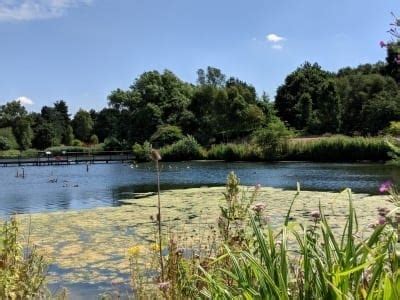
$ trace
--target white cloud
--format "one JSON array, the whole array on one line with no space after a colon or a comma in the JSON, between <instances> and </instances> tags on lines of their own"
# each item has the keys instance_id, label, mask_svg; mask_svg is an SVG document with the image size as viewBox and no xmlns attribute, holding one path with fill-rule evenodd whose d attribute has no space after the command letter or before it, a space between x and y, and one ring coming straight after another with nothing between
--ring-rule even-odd
<instances>
[{"instance_id":1,"label":"white cloud","mask_svg":"<svg viewBox=\"0 0 400 300\"><path fill-rule=\"evenodd\" d=\"M22 97L18 97L18 98L14 100L19 102L22 104L20 105L27 106L32 105L35 103L29 98L24 96L20 96Z\"/></svg>"},{"instance_id":2,"label":"white cloud","mask_svg":"<svg viewBox=\"0 0 400 300\"><path fill-rule=\"evenodd\" d=\"M275 44L271 46L272 49L279 50L283 49L283 45L277 44Z\"/></svg>"},{"instance_id":3,"label":"white cloud","mask_svg":"<svg viewBox=\"0 0 400 300\"><path fill-rule=\"evenodd\" d=\"M266 35L266 38L269 42L276 43L280 42L285 40L285 38L273 33Z\"/></svg>"},{"instance_id":4,"label":"white cloud","mask_svg":"<svg viewBox=\"0 0 400 300\"><path fill-rule=\"evenodd\" d=\"M81 5L88 5L94 1L92 0L0 0L0 22L15 21L29 21L39 19L46 19L59 17L63 15L67 9L80 6Z\"/></svg>"}]
</instances>

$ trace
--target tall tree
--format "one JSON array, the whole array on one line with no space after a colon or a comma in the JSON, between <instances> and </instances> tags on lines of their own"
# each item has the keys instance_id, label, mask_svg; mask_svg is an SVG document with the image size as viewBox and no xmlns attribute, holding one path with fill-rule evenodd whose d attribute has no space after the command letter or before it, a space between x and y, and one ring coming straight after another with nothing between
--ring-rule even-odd
<instances>
[{"instance_id":1,"label":"tall tree","mask_svg":"<svg viewBox=\"0 0 400 300\"><path fill-rule=\"evenodd\" d=\"M89 112L86 111L82 109L80 109L75 115L73 119L72 124L74 131L74 136L83 141L88 142L92 133L93 129L93 121L90 116Z\"/></svg>"}]
</instances>

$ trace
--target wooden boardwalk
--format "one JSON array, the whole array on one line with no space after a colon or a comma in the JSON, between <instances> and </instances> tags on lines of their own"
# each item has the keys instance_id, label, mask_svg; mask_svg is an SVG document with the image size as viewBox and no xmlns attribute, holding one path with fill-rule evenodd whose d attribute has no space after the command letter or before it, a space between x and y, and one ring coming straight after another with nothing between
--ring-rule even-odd
<instances>
[{"instance_id":1,"label":"wooden boardwalk","mask_svg":"<svg viewBox=\"0 0 400 300\"><path fill-rule=\"evenodd\" d=\"M0 159L0 167L19 166L37 166L60 165L84 164L107 163L123 163L135 160L132 152L124 151L111 151L109 152L97 152L91 153L73 152L69 152L58 155L46 154L42 152L38 152L37 157L26 158L20 157L14 158Z\"/></svg>"}]
</instances>

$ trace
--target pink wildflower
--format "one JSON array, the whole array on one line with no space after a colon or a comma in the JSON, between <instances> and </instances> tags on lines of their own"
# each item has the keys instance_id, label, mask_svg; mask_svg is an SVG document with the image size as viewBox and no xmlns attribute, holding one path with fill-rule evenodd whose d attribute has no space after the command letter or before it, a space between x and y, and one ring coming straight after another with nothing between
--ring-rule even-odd
<instances>
[{"instance_id":1,"label":"pink wildflower","mask_svg":"<svg viewBox=\"0 0 400 300\"><path fill-rule=\"evenodd\" d=\"M379 225L383 225L386 224L386 217L381 217L383 216L379 217L378 222Z\"/></svg>"},{"instance_id":2,"label":"pink wildflower","mask_svg":"<svg viewBox=\"0 0 400 300\"><path fill-rule=\"evenodd\" d=\"M163 292L166 292L170 287L170 283L168 282L162 282L158 284L159 289Z\"/></svg>"},{"instance_id":3,"label":"pink wildflower","mask_svg":"<svg viewBox=\"0 0 400 300\"><path fill-rule=\"evenodd\" d=\"M392 186L392 182L389 180L390 181L386 181L381 184L379 188L379 192L384 193L390 191L390 190Z\"/></svg>"},{"instance_id":4,"label":"pink wildflower","mask_svg":"<svg viewBox=\"0 0 400 300\"><path fill-rule=\"evenodd\" d=\"M318 211L314 211L310 213L310 215L314 220L315 221L319 220L321 216L320 212Z\"/></svg>"},{"instance_id":5,"label":"pink wildflower","mask_svg":"<svg viewBox=\"0 0 400 300\"><path fill-rule=\"evenodd\" d=\"M266 205L263 203L257 203L255 204L250 208L257 213L261 213L260 212L265 209Z\"/></svg>"}]
</instances>

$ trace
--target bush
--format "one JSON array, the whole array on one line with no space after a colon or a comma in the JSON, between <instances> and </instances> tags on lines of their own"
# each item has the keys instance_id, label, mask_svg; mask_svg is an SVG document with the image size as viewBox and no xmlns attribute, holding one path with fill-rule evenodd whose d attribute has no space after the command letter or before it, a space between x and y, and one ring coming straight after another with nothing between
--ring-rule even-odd
<instances>
[{"instance_id":1,"label":"bush","mask_svg":"<svg viewBox=\"0 0 400 300\"><path fill-rule=\"evenodd\" d=\"M85 144L81 141L77 139L73 139L71 145L75 147L83 147L84 145Z\"/></svg>"},{"instance_id":2,"label":"bush","mask_svg":"<svg viewBox=\"0 0 400 300\"><path fill-rule=\"evenodd\" d=\"M0 137L0 150L9 150L11 149L11 145L8 139L8 138L1 136Z\"/></svg>"},{"instance_id":3,"label":"bush","mask_svg":"<svg viewBox=\"0 0 400 300\"><path fill-rule=\"evenodd\" d=\"M136 143L133 145L132 150L135 160L140 162L149 161L150 159L151 145L150 143L146 141L143 145Z\"/></svg>"},{"instance_id":4,"label":"bush","mask_svg":"<svg viewBox=\"0 0 400 300\"><path fill-rule=\"evenodd\" d=\"M184 134L183 136L182 131L178 126L168 125L169 124L165 125L158 126L157 131L151 136L150 141L154 146L159 147L163 147L163 146L172 144L184 138Z\"/></svg>"},{"instance_id":5,"label":"bush","mask_svg":"<svg viewBox=\"0 0 400 300\"><path fill-rule=\"evenodd\" d=\"M21 154L22 153L18 150L8 150L4 151L0 151L0 159L13 158L18 158Z\"/></svg>"},{"instance_id":6,"label":"bush","mask_svg":"<svg viewBox=\"0 0 400 300\"><path fill-rule=\"evenodd\" d=\"M233 144L220 144L212 145L210 149L207 152L207 158L209 159L231 161L261 161L263 158L262 151L258 146L250 144Z\"/></svg>"},{"instance_id":7,"label":"bush","mask_svg":"<svg viewBox=\"0 0 400 300\"><path fill-rule=\"evenodd\" d=\"M375 137L374 138L358 137L335 136L330 138L322 138L317 140L307 141L292 141L289 143L285 159L290 160L310 161L331 162L340 162L361 161L365 160L370 161L384 161L390 159L388 154L390 148L383 138Z\"/></svg>"},{"instance_id":8,"label":"bush","mask_svg":"<svg viewBox=\"0 0 400 300\"><path fill-rule=\"evenodd\" d=\"M97 145L99 143L99 139L98 139L97 135L93 134L93 136L92 134L89 140L90 144L95 145Z\"/></svg>"},{"instance_id":9,"label":"bush","mask_svg":"<svg viewBox=\"0 0 400 300\"><path fill-rule=\"evenodd\" d=\"M294 134L288 129L286 127L283 122L278 119L271 122L264 128L257 130L253 135L253 139L254 143L260 146L264 153L264 159L269 160L273 160L279 158L286 149L288 139Z\"/></svg>"},{"instance_id":10,"label":"bush","mask_svg":"<svg viewBox=\"0 0 400 300\"><path fill-rule=\"evenodd\" d=\"M104 140L104 150L109 151L113 151L120 150L122 149L122 145L120 141L117 138L113 137L109 137Z\"/></svg>"},{"instance_id":11,"label":"bush","mask_svg":"<svg viewBox=\"0 0 400 300\"><path fill-rule=\"evenodd\" d=\"M384 133L387 134L394 136L400 136L400 122L398 121L392 121L389 126L385 130L384 128Z\"/></svg>"},{"instance_id":12,"label":"bush","mask_svg":"<svg viewBox=\"0 0 400 300\"><path fill-rule=\"evenodd\" d=\"M171 145L166 146L160 149L160 152L163 160L168 161L175 161L190 160L203 159L207 157L205 151L196 140L193 136L188 136Z\"/></svg>"}]
</instances>

